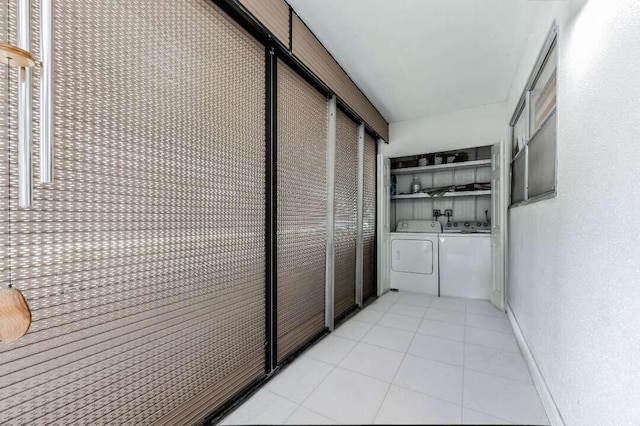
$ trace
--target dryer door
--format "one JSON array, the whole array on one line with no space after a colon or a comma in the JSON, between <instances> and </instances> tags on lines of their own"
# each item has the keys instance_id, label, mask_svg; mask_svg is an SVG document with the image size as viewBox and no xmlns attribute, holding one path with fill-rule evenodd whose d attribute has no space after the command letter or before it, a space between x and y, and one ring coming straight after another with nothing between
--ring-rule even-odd
<instances>
[{"instance_id":1,"label":"dryer door","mask_svg":"<svg viewBox=\"0 0 640 426\"><path fill-rule=\"evenodd\" d=\"M392 270L396 272L402 272L422 274L433 274L433 263L434 249L433 242L429 240L401 239L392 239Z\"/></svg>"}]
</instances>

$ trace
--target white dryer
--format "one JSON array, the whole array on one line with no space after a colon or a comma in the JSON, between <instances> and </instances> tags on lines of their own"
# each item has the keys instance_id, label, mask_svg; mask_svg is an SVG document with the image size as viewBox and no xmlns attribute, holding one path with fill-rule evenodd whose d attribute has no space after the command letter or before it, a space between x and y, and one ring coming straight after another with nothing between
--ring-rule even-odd
<instances>
[{"instance_id":1,"label":"white dryer","mask_svg":"<svg viewBox=\"0 0 640 426\"><path fill-rule=\"evenodd\" d=\"M424 220L400 220L395 231L390 234L391 261L390 276L390 288L399 290L434 295L438 296L439 276L439 254L438 234L443 231L441 225L438 221Z\"/></svg>"}]
</instances>

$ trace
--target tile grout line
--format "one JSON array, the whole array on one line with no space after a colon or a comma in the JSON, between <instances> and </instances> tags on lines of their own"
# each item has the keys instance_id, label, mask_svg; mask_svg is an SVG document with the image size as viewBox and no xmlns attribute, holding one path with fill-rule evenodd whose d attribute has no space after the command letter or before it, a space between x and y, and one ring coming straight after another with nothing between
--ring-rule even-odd
<instances>
[{"instance_id":1,"label":"tile grout line","mask_svg":"<svg viewBox=\"0 0 640 426\"><path fill-rule=\"evenodd\" d=\"M305 357L309 359L331 365L332 367L322 380L318 383L300 403L294 401L289 398L267 388L266 385L260 388L259 390L264 390L269 392L297 405L297 407L283 422L284 425L295 413L300 408L304 408L329 420L339 423L339 421L329 417L310 408L303 405L306 401L315 391L331 374L339 365L353 350L362 339L355 340L330 333L329 336L331 335L355 342L357 343L346 353L344 357L339 360L337 364L334 364L305 355L305 353L300 354L300 359ZM341 326L352 320L355 320L356 316L341 324ZM313 347L308 348L306 352L316 345L311 346ZM378 323L372 324L372 327ZM244 402L247 403L250 399ZM287 367L293 365L293 363L288 366ZM381 311L385 313L387 311ZM346 369L346 370L350 371L352 370ZM238 409L242 407L241 405ZM356 321L359 322L363 321Z\"/></svg>"},{"instance_id":2,"label":"tile grout line","mask_svg":"<svg viewBox=\"0 0 640 426\"><path fill-rule=\"evenodd\" d=\"M341 422L324 414L319 413L312 409L303 405L306 401L318 388L321 384L325 382L327 378L331 375L343 360L347 358L350 354L361 341L364 336L357 340L349 339L348 338L336 335L336 337L339 337L356 342L356 344L339 360L337 364L333 365L333 367L328 373L312 390L304 399L299 405L299 407L303 407L311 411L337 423L340 424ZM355 316L354 316L341 325L344 325L350 321L355 320ZM366 335L373 326L365 333ZM369 323L364 323L369 325ZM303 356L305 354L300 354ZM348 371L352 370L346 369ZM291 416L294 414L292 412ZM334 332L329 335L334 333Z\"/></svg>"},{"instance_id":3,"label":"tile grout line","mask_svg":"<svg viewBox=\"0 0 640 426\"><path fill-rule=\"evenodd\" d=\"M474 408L469 408L468 410L474 411L481 414L495 418L500 420L504 422L508 425L514 425L519 424L512 421L496 415L484 412ZM464 406L463 409L464 411ZM463 424L465 423L460 423Z\"/></svg>"},{"instance_id":4,"label":"tile grout line","mask_svg":"<svg viewBox=\"0 0 640 426\"><path fill-rule=\"evenodd\" d=\"M464 394L464 380L465 372L467 368L465 367L466 349L467 342L466 339L466 333L467 327L466 322L467 316L465 312L465 326L463 332L464 337L463 346L463 378L462 401L461 424L464 424L464 411L465 407ZM469 409L479 413L484 414L509 423L509 424L513 424L513 422L509 420L476 409ZM520 383L524 383L519 381L512 379L507 378L489 373L483 372L471 368L468 370L478 372L496 377L514 381ZM487 347L481 345L473 344L469 343L470 345L474 346ZM513 353L506 351L500 351L502 352ZM489 348L491 349L500 350L493 348Z\"/></svg>"},{"instance_id":5,"label":"tile grout line","mask_svg":"<svg viewBox=\"0 0 640 426\"><path fill-rule=\"evenodd\" d=\"M301 406L295 401L291 400L291 399L276 392L266 388L266 385L262 385L251 397L233 410L229 415L225 417L225 420L229 419L233 415L244 407L246 403L250 402L260 391L265 391L294 404L299 408ZM283 424L296 412L297 408L282 422Z\"/></svg>"},{"instance_id":6,"label":"tile grout line","mask_svg":"<svg viewBox=\"0 0 640 426\"><path fill-rule=\"evenodd\" d=\"M393 386L418 394L418 395L427 397L438 401L457 406L462 408L461 404L450 401L434 395L425 393L408 387L397 384L391 383ZM490 415L487 413L482 413L485 414Z\"/></svg>"},{"instance_id":7,"label":"tile grout line","mask_svg":"<svg viewBox=\"0 0 640 426\"><path fill-rule=\"evenodd\" d=\"M380 404L373 418L373 422L375 422L385 401L388 396L390 390L393 385L398 372L402 365L405 360L409 350L417 334L417 330L413 335L408 347L404 354L402 359L398 365L394 374L389 384L387 391ZM432 299L429 305L432 303L433 299ZM425 314L426 316L426 311Z\"/></svg>"},{"instance_id":8,"label":"tile grout line","mask_svg":"<svg viewBox=\"0 0 640 426\"><path fill-rule=\"evenodd\" d=\"M424 336L442 339L442 340L446 340L452 342L464 343L464 341L465 340L460 340L439 336L434 334L430 334L423 332L422 333L419 329L416 333L421 335ZM464 328L465 327L461 326L463 328L463 339L464 339ZM451 324L451 325L455 325L460 326L460 325L455 324ZM451 323L443 323L445 324L449 324Z\"/></svg>"},{"instance_id":9,"label":"tile grout line","mask_svg":"<svg viewBox=\"0 0 640 426\"><path fill-rule=\"evenodd\" d=\"M525 385L533 386L535 389L535 385L531 382L525 382L521 380L515 379L508 377L502 376L495 374L471 368L464 368L473 372L482 374L498 378Z\"/></svg>"},{"instance_id":10,"label":"tile grout line","mask_svg":"<svg viewBox=\"0 0 640 426\"><path fill-rule=\"evenodd\" d=\"M380 410L386 399L389 393L391 387L399 369L406 356L406 350L405 352L402 359L398 365L398 366L388 386L384 396L381 401L375 413L371 422L371 424L374 424L379 414ZM415 332L414 335L408 347L407 348L407 352L415 336ZM397 305L397 299L394 303L394 307L396 303Z\"/></svg>"},{"instance_id":11,"label":"tile grout line","mask_svg":"<svg viewBox=\"0 0 640 426\"><path fill-rule=\"evenodd\" d=\"M441 361L419 355L413 354L412 355L420 358L462 368L462 395L460 407L461 422L463 421L464 405L464 376L466 368L465 365L465 350L466 346L467 314L475 315L487 318L502 318L497 316L485 315L479 313L467 312L467 299L464 305L464 312L444 308L431 306L435 298L433 298L420 319L432 321L451 325L462 326L463 330L463 339L462 341L426 334L419 331L420 325L414 333L413 337L397 370L382 401L374 418L375 421L392 385L451 404L458 405L450 401L393 383L401 364L405 360L411 345L418 334L442 339L455 342L462 343L463 356L462 362L462 366ZM430 309L440 310L464 314L464 324L462 325L450 322L427 318L426 316ZM469 370L523 384L531 385L532 384L521 381L469 368ZM516 353L492 347L469 343L471 346L477 346L511 354ZM374 325L390 329L408 331L406 330L379 324L381 317ZM510 421L497 416L474 409L476 412L497 418L506 422ZM470 327L470 328L487 331L492 331L507 335L511 334L502 331ZM392 307L398 304L409 306L418 306L416 305L409 305L395 301L392 305ZM360 372L355 372L371 378L381 380ZM389 308L384 314L389 313L391 308ZM397 314L409 317L409 315Z\"/></svg>"},{"instance_id":12,"label":"tile grout line","mask_svg":"<svg viewBox=\"0 0 640 426\"><path fill-rule=\"evenodd\" d=\"M297 409L282 423L285 424L286 424L288 420L292 417L299 408L304 408L304 409L312 412L326 419L335 423L339 423L333 419L328 417L327 416L312 409L308 407L305 407L301 405L299 405L298 409Z\"/></svg>"},{"instance_id":13,"label":"tile grout line","mask_svg":"<svg viewBox=\"0 0 640 426\"><path fill-rule=\"evenodd\" d=\"M522 354L519 352L511 351L482 344L478 343L469 343L469 344L485 348L498 350L498 351L515 354ZM464 332L466 339L466 328Z\"/></svg>"},{"instance_id":14,"label":"tile grout line","mask_svg":"<svg viewBox=\"0 0 640 426\"><path fill-rule=\"evenodd\" d=\"M400 353L406 353L406 350L402 351L395 349L368 342L361 341L370 333L374 326L376 326L393 331L397 330L409 333L413 333L412 339L409 344L409 347L417 331L412 331L404 329L397 328L379 324L379 322L382 318L382 317L373 323L371 328L359 342L365 344L385 349L393 351ZM398 304L395 301L393 305ZM383 313L388 313L387 311ZM367 377L372 377L371 375ZM417 317L412 317L415 318ZM408 346L407 349L408 351ZM349 370L352 371L354 370Z\"/></svg>"},{"instance_id":15,"label":"tile grout line","mask_svg":"<svg viewBox=\"0 0 640 426\"><path fill-rule=\"evenodd\" d=\"M406 353L402 351L397 349L392 349L388 347L382 346L377 344L361 341L357 342L366 345L373 346L377 348L385 349L393 352L400 353Z\"/></svg>"},{"instance_id":16,"label":"tile grout line","mask_svg":"<svg viewBox=\"0 0 640 426\"><path fill-rule=\"evenodd\" d=\"M292 400L278 393L265 388L264 389L296 405L297 408L284 420L285 423L292 417L299 408L304 408L322 417L332 421L338 421L303 405L306 401L315 391L338 367L351 372L357 374L385 383L385 381L361 372L355 371L345 367L340 367L340 363L350 355L357 345L361 343L389 350L398 353L402 353L400 351L386 347L365 342L362 341L369 333L373 327L377 325L383 328L408 332L410 330L406 330L379 324L380 321L385 314L390 313L390 309L397 304L407 305L396 301L392 302L385 302L391 304L391 307L385 311L378 311L384 313L378 320L373 323L366 323L371 326L368 331L361 337L357 340L340 336L335 336L355 342L355 345L334 365L325 361L315 359L311 357L307 358L333 366L326 376L318 383L304 400L300 403ZM418 334L453 341L460 342L461 341L420 333L416 330L413 335L408 347L391 380L388 384L387 391L374 416L373 421L377 418L383 404L386 399L396 377L402 363L406 358L409 349ZM464 365L466 341L466 311L465 314L465 324L463 327L463 362L462 366L463 374L463 390L461 410L461 420L464 408L464 373L465 369ZM441 398L399 385L394 385L396 386L449 404L458 405L450 401ZM532 384L518 380L473 369L470 370L496 377L524 384ZM477 346L502 352L515 354L514 352L506 351L500 349L469 343L473 346ZM458 367L461 366L417 355L414 355L417 357ZM485 414L506 421L507 420L488 413L474 409L478 413ZM420 319L424 320L427 313L431 308L429 305ZM449 323L444 321L432 320L431 321L441 322L447 324L458 325L460 324ZM363 323L365 322L357 320L355 316L349 320L353 320ZM406 315L402 315L407 317L416 318ZM301 357L306 356L301 353ZM494 330L485 330L489 332ZM434 299L429 302L432 303Z\"/></svg>"},{"instance_id":17,"label":"tile grout line","mask_svg":"<svg viewBox=\"0 0 640 426\"><path fill-rule=\"evenodd\" d=\"M481 313L473 312L465 312L470 315L480 316L488 318L502 319L507 318L509 318L502 314L498 315L489 315Z\"/></svg>"},{"instance_id":18,"label":"tile grout line","mask_svg":"<svg viewBox=\"0 0 640 426\"><path fill-rule=\"evenodd\" d=\"M332 365L331 369L325 376L300 403L292 400L285 396L271 390L264 386L261 388L292 403L296 406L292 413L284 420L284 424L292 417L299 408L304 408L320 416L332 421L337 421L332 418L327 416L312 409L304 406L304 404L320 385L325 382L328 377L339 367L356 374L360 374L363 376L385 383L385 381L378 378L360 372L354 371L344 367L340 367L340 363L347 358L359 343L367 344L396 352L396 353L400 353L400 351L381 346L363 342L362 340L371 330L374 326L378 325L381 327L394 330L400 330L408 332L410 331L378 324L385 314L390 313L391 308L398 304L405 305L407 304L399 303L397 300L393 302L386 302L392 306L385 311L379 311L384 314L379 319L372 324L356 320L355 316L350 319L370 325L369 329L363 336L356 340L340 336L336 336L355 342L355 345L339 360L337 364ZM407 349L404 353L403 357L396 370L393 377L389 383L387 390L373 418L374 422L377 417L383 404L386 399L395 379L402 363L406 358L409 349L415 338L419 334L423 335L416 330L415 329L411 340ZM397 385L396 386L436 399L452 404L458 405L449 401L407 388ZM432 307L427 306L423 315L418 319L423 320L428 311ZM311 357L306 357L309 359L322 362L328 365L332 364L322 360L315 359ZM402 315L411 318L418 318L414 316ZM433 302L434 299L430 299L429 305ZM466 312L465 314L465 325L466 323ZM463 366L464 364L464 353L463 355ZM417 357L428 359L417 355ZM301 358L306 356L301 354ZM464 339L463 341L463 350L464 348ZM403 314L395 314L399 316ZM436 338L439 336L431 336ZM439 360L432 360L437 362ZM406 305L409 306L415 306L413 305ZM464 335L464 329L463 331L463 337ZM463 369L463 375L464 373L464 367Z\"/></svg>"},{"instance_id":19,"label":"tile grout line","mask_svg":"<svg viewBox=\"0 0 640 426\"><path fill-rule=\"evenodd\" d=\"M371 330L375 325L379 325L384 328L385 326L380 325L379 323L382 318L388 313L391 308L397 304L397 300L393 302L384 302L392 304L387 310L383 311L383 315L375 322L363 337L358 340L356 344L349 352L341 361L345 359L351 353L358 343L365 343L361 341ZM387 392L385 394L375 414L371 423L375 422L375 420L380 409L385 400L391 386L392 380L388 386ZM385 382L377 378L372 377L360 372L356 372L345 368L347 370L352 372L356 374L360 374L367 377L383 382ZM387 328L395 329L390 327L386 327ZM395 379L395 372L394 377ZM335 366L338 367L338 365ZM389 348L384 348L387 349ZM406 351L405 354L406 356Z\"/></svg>"},{"instance_id":20,"label":"tile grout line","mask_svg":"<svg viewBox=\"0 0 640 426\"><path fill-rule=\"evenodd\" d=\"M477 343L466 343L465 341L465 344L482 348L495 350L503 353L515 355L522 355L520 352L510 351L503 349L484 345Z\"/></svg>"},{"instance_id":21,"label":"tile grout line","mask_svg":"<svg viewBox=\"0 0 640 426\"><path fill-rule=\"evenodd\" d=\"M465 328L472 328L476 330L480 330L498 333L509 336L511 336L515 338L513 334L511 333L506 332L492 329L481 328L472 326L465 326Z\"/></svg>"},{"instance_id":22,"label":"tile grout line","mask_svg":"<svg viewBox=\"0 0 640 426\"><path fill-rule=\"evenodd\" d=\"M464 352L466 344L473 346L494 350L508 354L517 355L516 353L495 348L471 343L466 343L465 340L466 327L463 326L463 341L443 338L436 336L428 335L417 332L414 333L414 337L408 346L410 346L417 334L424 336L432 337L462 344L463 356L462 364L455 364L437 359L418 354L410 353L408 352L409 348L404 352L371 343L361 341L357 342L360 343L385 349L398 353L405 353L419 358L452 366L476 372L494 377L500 378L527 385L533 385L533 382L527 382L509 377L503 376L472 368L465 367L464 362ZM384 381L378 378L358 371L352 370L346 367L340 367L342 368L374 379ZM405 388L422 394L431 397L439 399L440 398L415 390L409 388ZM383 326L379 326L394 330L401 330ZM454 404L456 403L442 399L445 401ZM401 387L403 386L397 385L395 385Z\"/></svg>"},{"instance_id":23,"label":"tile grout line","mask_svg":"<svg viewBox=\"0 0 640 426\"><path fill-rule=\"evenodd\" d=\"M401 351L372 343L362 341L370 332L376 326L392 330L399 330L409 332L408 330L405 330L387 326L379 324L379 321L383 318L381 317L374 323L367 323L372 325L371 327L360 340L357 341L357 343L362 343L368 345L377 347L401 353ZM389 312L386 310L385 314ZM348 371L353 371L352 369ZM366 376L370 377L374 378L371 376ZM394 304L395 306L395 301Z\"/></svg>"},{"instance_id":24,"label":"tile grout line","mask_svg":"<svg viewBox=\"0 0 640 426\"><path fill-rule=\"evenodd\" d=\"M324 361L314 359L314 358L306 357L309 359L327 364L332 366L331 370L327 374L311 391L303 400L303 401L299 403L291 399L272 390L267 389L265 385L262 389L266 390L291 402L297 405L297 407L281 424L286 424L288 420L292 417L299 408L304 408L327 419L335 422L335 420L330 418L325 415L314 410L308 407L304 407L303 404L308 398L325 380L335 369L338 365L333 365ZM304 354L301 354L299 359L304 358ZM293 363L288 366L294 365Z\"/></svg>"},{"instance_id":25,"label":"tile grout line","mask_svg":"<svg viewBox=\"0 0 640 426\"><path fill-rule=\"evenodd\" d=\"M386 382L383 380L369 375L361 372L358 372L344 368L345 367L340 367L353 373L381 382L398 387L417 394L449 404L464 408L461 404L453 402L431 394L391 382ZM475 411L479 413L494 417L508 422L512 422L512 421L474 408L470 408L470 410ZM329 418L325 415L317 412L307 407L303 407L323 416ZM419 356L411 354L407 354L413 356L420 357ZM489 375L489 373L483 373ZM493 375L491 376L500 377ZM460 366L455 366L460 368Z\"/></svg>"},{"instance_id":26,"label":"tile grout line","mask_svg":"<svg viewBox=\"0 0 640 426\"><path fill-rule=\"evenodd\" d=\"M408 305L404 303L399 303L397 300L393 302L385 302L391 305L387 310L383 311L372 309L374 311L382 312L383 315L374 323L368 323L357 320L355 316L347 321L348 322L353 320L370 326L363 336L356 340L337 335L335 336L355 342L355 344L340 360L337 364L333 365L331 369L326 375L311 391L303 400L301 403L299 403L268 389L264 389L298 406L284 421L285 424L295 413L300 408L304 408L331 421L339 422L338 421L323 414L303 405L306 401L327 378L339 367L345 370L385 383L385 381L361 372L355 371L345 367L340 367L340 363L349 356L358 344L361 343L393 351L400 354L400 351L362 341L365 336L370 332L373 327L377 325L381 327L393 330L399 330L409 332L409 330L402 329L379 324L381 319L387 314L390 313L411 318L418 318L418 317L394 313L389 311L396 305L416 306L418 305ZM409 345L404 353L403 357L396 370L393 377L389 383L387 390L373 418L374 423L381 409L385 401L392 386L399 370L406 357L409 353L409 349L418 334L426 335L415 330ZM466 338L466 323L467 315L465 302L464 322L463 329L463 351L462 378L463 380L461 414L461 421L464 408L464 373L465 369L464 365ZM396 384L395 386L451 404L458 405L450 401L408 388ZM435 299L433 297L426 308L425 313L419 318L422 323L430 309L440 309L430 306ZM461 366L417 355L414 356L424 359L458 367ZM480 371L477 372L501 378L521 383L525 383L520 381ZM427 334L427 336L458 342L457 340L443 338L438 336L432 336ZM432 321L448 324L461 325L444 321L434 320L428 319ZM315 359L311 357L306 358L332 365L324 361ZM476 410L473 411L499 418L493 415ZM450 312L463 313L458 311L448 310ZM497 351L501 349L486 347ZM494 330L480 329L487 331L496 331ZM474 346L487 347L481 345ZM512 353L507 351L501 351L503 352ZM485 316L480 314L473 314L478 315ZM303 353L301 357L305 356ZM478 371L473 369L469 370Z\"/></svg>"},{"instance_id":27,"label":"tile grout line","mask_svg":"<svg viewBox=\"0 0 640 426\"><path fill-rule=\"evenodd\" d=\"M388 382L382 379L370 375L362 372L352 370L346 367L340 367L340 368L348 371L354 373L385 383L391 384L395 386L403 388L419 394L433 398L459 406L460 404L442 398L431 394L404 386L396 384L392 382ZM450 364L435 360L423 357L413 354L407 352L406 355L409 355L426 360L441 363L462 369L463 368L459 365ZM491 375L487 373L483 374ZM494 377L500 377L499 375Z\"/></svg>"},{"instance_id":28,"label":"tile grout line","mask_svg":"<svg viewBox=\"0 0 640 426\"><path fill-rule=\"evenodd\" d=\"M310 408L303 406L305 402L326 379L353 350L361 340L355 340L334 334L335 332L330 333L328 337L332 335L348 340L355 342L357 343L346 353L344 357L339 360L337 364L334 364L307 356L305 353L300 354L300 358L306 357L313 360L327 364L332 365L332 367L322 380L318 383L300 403L293 401L288 398L277 393L272 391L271 392L284 398L298 405L298 408L303 408L307 409L332 421L337 422L339 421L333 419ZM340 325L344 325L350 321L355 319L356 315ZM296 409L291 415L287 417L283 423L286 423L291 416L295 413ZM306 352L316 345L311 346L313 347L308 348Z\"/></svg>"}]
</instances>

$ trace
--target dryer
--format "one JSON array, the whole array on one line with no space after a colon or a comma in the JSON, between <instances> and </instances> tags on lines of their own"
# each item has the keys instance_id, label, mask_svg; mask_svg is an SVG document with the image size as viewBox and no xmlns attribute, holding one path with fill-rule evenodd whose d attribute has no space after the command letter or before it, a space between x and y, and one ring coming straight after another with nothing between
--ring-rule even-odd
<instances>
[{"instance_id":1,"label":"dryer","mask_svg":"<svg viewBox=\"0 0 640 426\"><path fill-rule=\"evenodd\" d=\"M438 296L439 280L439 254L438 234L442 232L442 226L438 221L426 220L400 220L397 225L396 232L390 233L390 246L391 250L390 285L392 289L434 295Z\"/></svg>"}]
</instances>

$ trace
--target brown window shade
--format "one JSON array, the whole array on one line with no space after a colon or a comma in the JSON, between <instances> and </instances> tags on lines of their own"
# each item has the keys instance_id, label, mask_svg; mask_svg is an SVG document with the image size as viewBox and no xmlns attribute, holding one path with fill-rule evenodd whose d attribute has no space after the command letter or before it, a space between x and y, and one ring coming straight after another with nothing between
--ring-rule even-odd
<instances>
[{"instance_id":1,"label":"brown window shade","mask_svg":"<svg viewBox=\"0 0 640 426\"><path fill-rule=\"evenodd\" d=\"M334 219L335 259L334 306L334 318L339 318L355 305L356 240L357 236L357 191L358 146L357 125L346 114L338 109L337 116L335 182L335 215Z\"/></svg>"},{"instance_id":2,"label":"brown window shade","mask_svg":"<svg viewBox=\"0 0 640 426\"><path fill-rule=\"evenodd\" d=\"M16 73L0 67L0 186L2 190L2 236L5 246L1 262L1 284L6 287L9 280L28 297L34 320L28 335L14 343L0 343L0 424L193 424L264 374L265 306L265 130L265 83L264 48L231 22L209 0L139 1L56 0L54 4L55 102L55 183L47 187L34 184L34 208L17 210ZM38 47L38 2L33 2L33 46ZM38 78L36 74L34 138L37 142ZM6 20L1 18L0 39L7 40ZM35 178L39 177L37 143L34 148ZM10 1L10 22L15 22L15 1ZM7 125L8 101L12 115L10 130ZM6 10L8 0L0 0L0 9ZM15 25L11 26L11 39L15 41Z\"/></svg>"},{"instance_id":3,"label":"brown window shade","mask_svg":"<svg viewBox=\"0 0 640 426\"><path fill-rule=\"evenodd\" d=\"M292 25L293 53L298 58L330 88L365 121L386 140L388 140L388 125L384 119L362 93L319 41L315 37L298 16L294 12Z\"/></svg>"},{"instance_id":4,"label":"brown window shade","mask_svg":"<svg viewBox=\"0 0 640 426\"><path fill-rule=\"evenodd\" d=\"M278 61L278 191L277 253L278 341L278 360L281 361L325 328L325 274L327 219L326 145L327 125L327 99L283 63Z\"/></svg>"},{"instance_id":5,"label":"brown window shade","mask_svg":"<svg viewBox=\"0 0 640 426\"><path fill-rule=\"evenodd\" d=\"M369 135L365 133L364 148L364 167L363 180L364 184L363 205L363 301L372 296L377 294L375 267L375 239L376 217L376 141Z\"/></svg>"},{"instance_id":6,"label":"brown window shade","mask_svg":"<svg viewBox=\"0 0 640 426\"><path fill-rule=\"evenodd\" d=\"M286 46L289 46L289 5L283 0L240 0L241 4L272 33L276 36L276 38Z\"/></svg>"}]
</instances>

